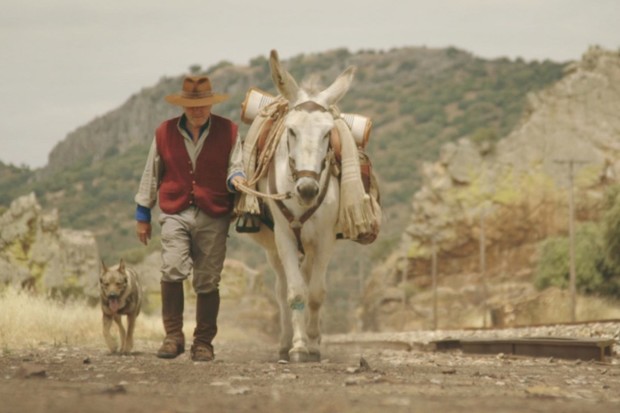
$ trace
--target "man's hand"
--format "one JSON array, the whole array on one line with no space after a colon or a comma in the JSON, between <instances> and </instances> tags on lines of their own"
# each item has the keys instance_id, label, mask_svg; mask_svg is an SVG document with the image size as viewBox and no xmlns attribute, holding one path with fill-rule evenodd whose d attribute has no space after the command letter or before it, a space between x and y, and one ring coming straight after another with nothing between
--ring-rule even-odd
<instances>
[{"instance_id":1,"label":"man's hand","mask_svg":"<svg viewBox=\"0 0 620 413\"><path fill-rule=\"evenodd\" d=\"M136 233L139 240L139 241L145 245L147 245L151 237L151 226L150 222L137 221L136 226Z\"/></svg>"},{"instance_id":2,"label":"man's hand","mask_svg":"<svg viewBox=\"0 0 620 413\"><path fill-rule=\"evenodd\" d=\"M240 190L240 186L238 185L247 186L247 179L242 176L236 176L232 178L232 183L236 190Z\"/></svg>"}]
</instances>

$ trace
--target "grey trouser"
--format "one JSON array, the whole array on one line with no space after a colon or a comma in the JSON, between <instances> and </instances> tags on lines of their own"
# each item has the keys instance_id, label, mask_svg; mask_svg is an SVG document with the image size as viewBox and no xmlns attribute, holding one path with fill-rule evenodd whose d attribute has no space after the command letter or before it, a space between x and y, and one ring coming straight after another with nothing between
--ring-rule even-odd
<instances>
[{"instance_id":1,"label":"grey trouser","mask_svg":"<svg viewBox=\"0 0 620 413\"><path fill-rule=\"evenodd\" d=\"M226 252L226 244L230 220L229 216L217 218L212 218L196 207L191 207L177 214L166 214L162 212L159 220L161 227L162 265L162 282L175 282L184 281L193 272L193 287L196 294L208 293L217 289L220 281Z\"/></svg>"}]
</instances>

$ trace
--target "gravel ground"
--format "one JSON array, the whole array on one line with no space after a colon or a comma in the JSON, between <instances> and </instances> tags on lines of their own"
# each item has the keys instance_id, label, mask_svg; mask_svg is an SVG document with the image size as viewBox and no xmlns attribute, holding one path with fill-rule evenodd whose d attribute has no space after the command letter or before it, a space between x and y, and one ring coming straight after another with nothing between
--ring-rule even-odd
<instances>
[{"instance_id":1,"label":"gravel ground","mask_svg":"<svg viewBox=\"0 0 620 413\"><path fill-rule=\"evenodd\" d=\"M160 360L153 355L160 343L152 341L138 341L134 354L123 356L109 355L103 344L99 347L67 347L47 345L4 352L0 358L0 412L56 413L79 412L127 413L132 412L176 413L211 412L252 412L265 413L316 412L320 413L413 412L573 412L617 413L620 409L620 361L617 352L604 362L515 356L503 354L483 355L464 354L459 350L443 352L430 351L429 342L448 338L496 338L535 336L618 338L620 323L602 323L590 325L562 326L501 330L421 331L397 333L371 333L325 336L321 363L290 364L277 360L277 343L255 338L221 334L216 340L216 362L194 364L186 353L173 360Z\"/></svg>"}]
</instances>

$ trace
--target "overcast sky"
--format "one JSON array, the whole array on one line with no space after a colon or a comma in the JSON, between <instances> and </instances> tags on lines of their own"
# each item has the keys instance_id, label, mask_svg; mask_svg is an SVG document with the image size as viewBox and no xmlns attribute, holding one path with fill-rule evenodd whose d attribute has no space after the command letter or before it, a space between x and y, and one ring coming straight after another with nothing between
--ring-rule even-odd
<instances>
[{"instance_id":1,"label":"overcast sky","mask_svg":"<svg viewBox=\"0 0 620 413\"><path fill-rule=\"evenodd\" d=\"M244 65L257 56L267 56L271 49L278 49L282 60L303 53L319 52L344 47L354 52L364 49L387 50L394 47L423 46L438 48L453 46L484 58L503 57L559 61L578 60L590 45L596 44L612 50L620 50L620 0L316 0L301 2L286 0L105 0L3 0L0 21L0 161L37 168L45 165L50 150L71 131L116 108L140 89L156 84L161 77L182 75L194 63L206 68L222 60Z\"/></svg>"}]
</instances>

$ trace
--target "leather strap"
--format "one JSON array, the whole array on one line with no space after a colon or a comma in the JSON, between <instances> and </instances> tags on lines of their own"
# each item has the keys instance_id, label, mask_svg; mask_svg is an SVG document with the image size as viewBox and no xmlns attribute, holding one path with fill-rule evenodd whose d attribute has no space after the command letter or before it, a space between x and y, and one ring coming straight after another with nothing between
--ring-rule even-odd
<instances>
[{"instance_id":1,"label":"leather strap","mask_svg":"<svg viewBox=\"0 0 620 413\"><path fill-rule=\"evenodd\" d=\"M322 188L315 204L304 212L297 220L290 210L289 210L283 202L279 200L275 200L275 203L283 215L289 223L289 225L295 236L297 241L298 250L303 256L305 253L301 239L301 229L303 225L316 211L320 206L325 198L331 178L332 164L332 152L329 153L327 161L328 165L325 171L326 175L326 181ZM277 193L277 188L275 180L275 168L273 168L270 174L269 181L269 193Z\"/></svg>"}]
</instances>

